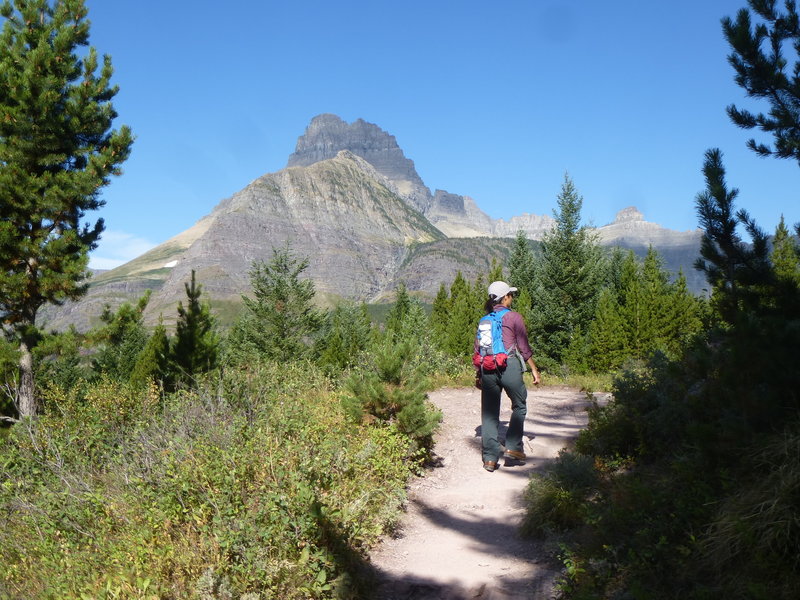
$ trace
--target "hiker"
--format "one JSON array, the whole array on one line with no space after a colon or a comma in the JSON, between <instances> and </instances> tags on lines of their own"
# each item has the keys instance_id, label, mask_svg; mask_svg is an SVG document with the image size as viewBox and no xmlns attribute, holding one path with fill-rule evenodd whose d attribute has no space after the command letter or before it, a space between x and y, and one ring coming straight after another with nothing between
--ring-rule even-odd
<instances>
[{"instance_id":1,"label":"hiker","mask_svg":"<svg viewBox=\"0 0 800 600\"><path fill-rule=\"evenodd\" d=\"M527 411L527 390L522 377L528 366L532 374L534 384L540 384L540 374L533 360L524 320L519 313L510 310L517 289L502 281L494 281L488 288L488 299L485 306L486 316L480 319L473 360L476 367L476 387L481 388L482 450L483 468L490 472L496 470L501 455L513 461L526 461L522 440L524 421ZM512 401L512 412L506 436L506 447L502 446L498 440L499 418L501 395L504 389Z\"/></svg>"}]
</instances>

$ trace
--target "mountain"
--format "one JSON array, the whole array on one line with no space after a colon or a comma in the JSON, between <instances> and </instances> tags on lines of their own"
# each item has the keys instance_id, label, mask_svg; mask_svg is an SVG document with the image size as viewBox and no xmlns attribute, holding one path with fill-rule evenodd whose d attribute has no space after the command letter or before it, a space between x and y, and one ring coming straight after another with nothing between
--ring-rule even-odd
<instances>
[{"instance_id":1,"label":"mountain","mask_svg":"<svg viewBox=\"0 0 800 600\"><path fill-rule=\"evenodd\" d=\"M71 323L83 331L96 322L106 303L113 307L139 297L147 289L154 290L145 317L154 324L162 313L167 324L175 318L175 305L185 297L184 285L193 269L223 323L232 320L241 303L241 295L249 293L249 270L254 260L270 261L273 248L289 245L296 255L310 259L306 275L314 281L321 304L331 305L342 298L378 303L388 299L400 281L425 298L432 299L442 283L449 284L460 269L469 279L487 271L493 258L505 263L518 230L537 241L554 225L553 217L525 214L506 221L491 219L471 198L441 190L430 192L392 135L361 119L349 124L333 114L314 116L283 170L262 176L231 197L225 199L195 225L139 257L115 269L94 274L88 294L78 302L44 310L41 319L49 328L62 329ZM664 254L667 267L676 271L681 266L688 277L699 246L699 232L675 232L647 222L634 207L621 211L613 223L596 229L602 244L623 246L643 255L651 244Z\"/></svg>"}]
</instances>

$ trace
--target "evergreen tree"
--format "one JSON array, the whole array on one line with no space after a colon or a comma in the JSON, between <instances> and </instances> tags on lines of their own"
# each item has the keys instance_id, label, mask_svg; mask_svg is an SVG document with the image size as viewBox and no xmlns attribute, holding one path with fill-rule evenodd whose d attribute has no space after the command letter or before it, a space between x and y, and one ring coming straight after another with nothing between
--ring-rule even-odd
<instances>
[{"instance_id":1,"label":"evergreen tree","mask_svg":"<svg viewBox=\"0 0 800 600\"><path fill-rule=\"evenodd\" d=\"M800 22L794 1L785 2L786 13L776 10L776 0L747 0L751 10L743 7L738 13L735 21L727 17L723 18L723 32L733 51L728 60L736 72L735 81L750 97L766 99L770 106L769 115L755 114L731 104L727 109L728 115L735 124L744 129L760 129L774 137L774 148L751 139L747 143L748 147L759 155L793 159L800 162L800 64L797 60L797 49L800 44ZM787 46L791 57L795 59L794 64L787 70L789 62L784 54L784 50Z\"/></svg>"},{"instance_id":2,"label":"evergreen tree","mask_svg":"<svg viewBox=\"0 0 800 600\"><path fill-rule=\"evenodd\" d=\"M606 272L606 285L614 294L619 301L622 292L622 288L623 266L626 260L626 254L619 246L615 246L608 261Z\"/></svg>"},{"instance_id":3,"label":"evergreen tree","mask_svg":"<svg viewBox=\"0 0 800 600\"><path fill-rule=\"evenodd\" d=\"M535 257L530 244L524 232L520 229L517 233L512 253L509 262L509 283L519 290L514 305L514 310L520 313L526 323L531 323L532 297L535 285ZM486 295L486 289L483 294Z\"/></svg>"},{"instance_id":4,"label":"evergreen tree","mask_svg":"<svg viewBox=\"0 0 800 600\"><path fill-rule=\"evenodd\" d=\"M361 362L365 351L372 343L373 339L372 327L365 304L357 305L351 302L346 301L337 305L333 310L328 312L316 345L315 353L319 364L329 373L336 374Z\"/></svg>"},{"instance_id":5,"label":"evergreen tree","mask_svg":"<svg viewBox=\"0 0 800 600\"><path fill-rule=\"evenodd\" d=\"M206 302L201 302L202 285L196 284L195 271L191 270L191 282L184 284L187 297L187 305L184 309L182 301L177 304L178 320L176 326L176 332L170 355L176 376L183 381L188 381L195 375L209 371L216 366L219 341L215 332L215 321L210 312L210 308Z\"/></svg>"},{"instance_id":6,"label":"evergreen tree","mask_svg":"<svg viewBox=\"0 0 800 600\"><path fill-rule=\"evenodd\" d=\"M459 270L450 288L450 309L448 317L448 329L445 335L445 351L452 356L467 356L472 354L476 325L482 311L482 307L475 307L474 296L470 285Z\"/></svg>"},{"instance_id":7,"label":"evergreen tree","mask_svg":"<svg viewBox=\"0 0 800 600\"><path fill-rule=\"evenodd\" d=\"M71 390L80 380L88 378L88 373L80 354L84 344L84 336L77 331L74 326L70 326L65 332L56 332L43 336L34 349L36 377L40 384L59 386L63 390Z\"/></svg>"},{"instance_id":8,"label":"evergreen tree","mask_svg":"<svg viewBox=\"0 0 800 600\"><path fill-rule=\"evenodd\" d=\"M393 337L398 338L404 321L411 307L412 301L404 282L400 282L397 289L395 303L387 315L386 326L386 331Z\"/></svg>"},{"instance_id":9,"label":"evergreen tree","mask_svg":"<svg viewBox=\"0 0 800 600\"><path fill-rule=\"evenodd\" d=\"M142 386L154 381L161 384L164 389L172 389L174 385L174 376L171 368L170 351L170 341L161 317L159 322L142 350L137 357L130 379L131 383Z\"/></svg>"},{"instance_id":10,"label":"evergreen tree","mask_svg":"<svg viewBox=\"0 0 800 600\"><path fill-rule=\"evenodd\" d=\"M18 0L3 2L0 12L4 20L0 43L0 251L0 320L19 345L20 355L19 410L22 417L36 414L32 349L37 342L36 321L40 307L80 297L86 290L88 252L95 247L105 226L101 218L92 226L81 221L87 212L101 207L100 192L128 157L132 141L129 128L110 129L116 115L111 102L118 89L110 85L112 70L110 58L105 56L98 73L98 55L91 47L82 58L76 51L88 45L89 25L83 0Z\"/></svg>"},{"instance_id":11,"label":"evergreen tree","mask_svg":"<svg viewBox=\"0 0 800 600\"><path fill-rule=\"evenodd\" d=\"M535 257L524 231L521 230L517 232L513 249L508 265L510 283L521 292L527 292L529 297L533 290L535 282Z\"/></svg>"},{"instance_id":12,"label":"evergreen tree","mask_svg":"<svg viewBox=\"0 0 800 600\"><path fill-rule=\"evenodd\" d=\"M143 323L142 316L152 293L149 289L139 300L135 306L127 303L122 304L114 313L107 304L100 318L104 324L88 334L89 339L98 349L93 358L93 369L97 375L106 375L118 381L128 381L138 358L149 338Z\"/></svg>"},{"instance_id":13,"label":"evergreen tree","mask_svg":"<svg viewBox=\"0 0 800 600\"><path fill-rule=\"evenodd\" d=\"M429 450L433 442L433 435L441 419L441 413L427 402L426 383L414 358L413 344L403 340L397 343L387 335L383 343L378 345L372 352L372 360L364 371L352 374L346 384L347 393L342 400L343 408L350 419L356 422L367 422L375 420L396 423L398 429L413 441L417 449Z\"/></svg>"},{"instance_id":14,"label":"evergreen tree","mask_svg":"<svg viewBox=\"0 0 800 600\"><path fill-rule=\"evenodd\" d=\"M446 340L449 327L450 300L446 286L442 283L436 296L433 301L431 313L429 318L430 328L433 334L433 343L441 350L446 350L447 345Z\"/></svg>"},{"instance_id":15,"label":"evergreen tree","mask_svg":"<svg viewBox=\"0 0 800 600\"><path fill-rule=\"evenodd\" d=\"M530 328L534 342L537 364L553 367L562 363L566 351L578 329L587 331L594 313L604 274L604 268L600 250L595 238L586 227L580 225L580 214L583 200L566 174L558 200L558 208L554 213L556 224L541 242L542 258L536 271L536 279L533 297L533 313Z\"/></svg>"},{"instance_id":16,"label":"evergreen tree","mask_svg":"<svg viewBox=\"0 0 800 600\"><path fill-rule=\"evenodd\" d=\"M782 215L781 219L775 233L772 243L772 251L770 255L770 259L773 265L775 273L779 280L800 284L800 248L795 241L790 235L785 223Z\"/></svg>"},{"instance_id":17,"label":"evergreen tree","mask_svg":"<svg viewBox=\"0 0 800 600\"><path fill-rule=\"evenodd\" d=\"M663 269L663 265L660 257L656 251L650 246L644 260L641 271L640 285L641 309L642 310L638 344L643 354L648 354L659 349L663 350L669 345L670 331L674 317L668 275Z\"/></svg>"},{"instance_id":18,"label":"evergreen tree","mask_svg":"<svg viewBox=\"0 0 800 600\"><path fill-rule=\"evenodd\" d=\"M501 281L505 279L502 264L496 259L498 258L493 257L487 279L487 289L488 285L495 281ZM484 302L488 296L487 290L483 290L486 297L481 301Z\"/></svg>"},{"instance_id":19,"label":"evergreen tree","mask_svg":"<svg viewBox=\"0 0 800 600\"><path fill-rule=\"evenodd\" d=\"M589 326L589 332L588 365L591 370L598 372L608 372L618 369L630 354L627 332L621 315L620 306L616 294L609 288L604 288L599 297L595 318Z\"/></svg>"},{"instance_id":20,"label":"evergreen tree","mask_svg":"<svg viewBox=\"0 0 800 600\"><path fill-rule=\"evenodd\" d=\"M668 356L679 357L689 345L693 338L703 331L705 327L704 318L704 301L690 292L683 272L679 271L676 281L672 283L669 296L669 306L670 312L665 327L667 340L665 346Z\"/></svg>"},{"instance_id":21,"label":"evergreen tree","mask_svg":"<svg viewBox=\"0 0 800 600\"><path fill-rule=\"evenodd\" d=\"M488 285L484 278L483 274L479 273L476 277L471 287L472 291L472 303L476 308L476 313L478 317L483 316L483 309L488 297L487 290L488 292Z\"/></svg>"},{"instance_id":22,"label":"evergreen tree","mask_svg":"<svg viewBox=\"0 0 800 600\"><path fill-rule=\"evenodd\" d=\"M274 248L271 262L255 261L249 271L254 298L243 296L243 312L232 329L227 341L227 358L235 362L254 357L290 360L309 357L311 350L311 339L321 326L322 316L314 305L315 291L313 280L300 278L308 266L308 259L295 258L288 245L279 249Z\"/></svg>"},{"instance_id":23,"label":"evergreen tree","mask_svg":"<svg viewBox=\"0 0 800 600\"><path fill-rule=\"evenodd\" d=\"M603 290L600 297L594 319L589 328L588 363L589 368L602 371L618 369L629 358L645 359L659 351L673 358L679 357L689 342L703 327L701 301L689 292L682 272L674 283L670 283L668 273L664 270L661 258L651 246L641 266L632 251L627 254L619 269L619 293L609 287Z\"/></svg>"},{"instance_id":24,"label":"evergreen tree","mask_svg":"<svg viewBox=\"0 0 800 600\"><path fill-rule=\"evenodd\" d=\"M709 283L712 287L712 303L721 318L729 324L737 322L741 315L758 312L764 299L762 290L774 287L774 273L769 262L767 237L756 225L744 209L734 213L734 202L739 193L737 189L728 190L721 152L717 149L707 150L703 170L707 185L706 190L698 195L696 200L701 228L705 231L701 242L700 257L695 264L696 268L704 272ZM752 243L746 244L736 231L741 224L750 235Z\"/></svg>"}]
</instances>

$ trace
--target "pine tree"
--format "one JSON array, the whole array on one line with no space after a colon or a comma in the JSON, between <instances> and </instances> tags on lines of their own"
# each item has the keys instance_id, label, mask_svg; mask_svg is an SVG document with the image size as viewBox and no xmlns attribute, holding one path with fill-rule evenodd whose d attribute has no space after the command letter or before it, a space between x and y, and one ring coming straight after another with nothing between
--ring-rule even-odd
<instances>
[{"instance_id":1,"label":"pine tree","mask_svg":"<svg viewBox=\"0 0 800 600\"><path fill-rule=\"evenodd\" d=\"M521 230L517 232L514 245L511 256L508 263L509 277L511 285L518 288L519 292L526 291L530 297L535 284L535 257L533 251L524 231Z\"/></svg>"},{"instance_id":2,"label":"pine tree","mask_svg":"<svg viewBox=\"0 0 800 600\"><path fill-rule=\"evenodd\" d=\"M386 331L395 338L399 337L402 324L410 309L412 301L404 282L399 283L396 293L395 302L387 316L386 323Z\"/></svg>"},{"instance_id":3,"label":"pine tree","mask_svg":"<svg viewBox=\"0 0 800 600\"><path fill-rule=\"evenodd\" d=\"M775 273L779 280L790 282L794 282L800 286L800 249L794 239L790 236L789 231L785 224L783 216L781 218L772 241L772 250L770 257Z\"/></svg>"},{"instance_id":4,"label":"pine tree","mask_svg":"<svg viewBox=\"0 0 800 600\"><path fill-rule=\"evenodd\" d=\"M609 287L600 292L595 318L589 326L589 344L587 361L590 369L597 372L608 372L618 369L630 354L627 332L621 314L621 309L616 295Z\"/></svg>"},{"instance_id":5,"label":"pine tree","mask_svg":"<svg viewBox=\"0 0 800 600\"><path fill-rule=\"evenodd\" d=\"M496 257L493 257L487 279L487 286L495 281L501 281L505 279L504 274L503 268L502 264L498 261ZM485 301L486 297L482 300Z\"/></svg>"},{"instance_id":6,"label":"pine tree","mask_svg":"<svg viewBox=\"0 0 800 600\"><path fill-rule=\"evenodd\" d=\"M524 232L520 229L517 233L512 253L508 263L509 271L509 283L519 290L515 299L514 309L521 314L526 323L530 323L532 304L532 297L535 285L535 257L530 244Z\"/></svg>"},{"instance_id":7,"label":"pine tree","mask_svg":"<svg viewBox=\"0 0 800 600\"><path fill-rule=\"evenodd\" d=\"M728 60L736 72L735 81L750 97L767 99L770 106L769 115L755 114L732 105L727 108L728 115L735 124L744 129L760 129L774 137L774 148L750 139L746 146L761 156L773 156L800 161L800 63L797 59L797 49L800 42L800 19L796 10L795 2L785 2L786 13L782 13L775 8L776 0L747 0L751 10L744 8L739 11L734 21L727 17L722 20L724 34L733 51ZM789 55L796 60L787 74L788 61L783 50L788 46Z\"/></svg>"},{"instance_id":8,"label":"pine tree","mask_svg":"<svg viewBox=\"0 0 800 600\"><path fill-rule=\"evenodd\" d=\"M667 341L665 347L668 354L673 357L679 357L690 344L694 337L704 330L703 310L704 306L702 299L690 293L683 271L679 271L676 281L671 284L668 304L669 308L668 320L665 326Z\"/></svg>"},{"instance_id":9,"label":"pine tree","mask_svg":"<svg viewBox=\"0 0 800 600\"><path fill-rule=\"evenodd\" d=\"M606 286L616 295L618 302L621 295L622 289L623 266L626 260L626 254L619 246L615 246L607 263L606 276Z\"/></svg>"},{"instance_id":10,"label":"pine tree","mask_svg":"<svg viewBox=\"0 0 800 600\"><path fill-rule=\"evenodd\" d=\"M116 115L111 102L118 89L110 85L112 70L110 58L105 56L98 73L98 55L93 47L81 58L76 51L88 45L89 23L83 0L18 0L3 2L0 12L4 20L0 43L0 235L0 319L19 344L20 356L19 411L22 416L33 416L37 411L31 350L39 339L36 330L37 314L42 306L80 297L86 290L88 252L95 247L105 226L101 218L92 226L81 221L87 212L101 207L100 191L128 157L133 138L128 127L110 130Z\"/></svg>"},{"instance_id":11,"label":"pine tree","mask_svg":"<svg viewBox=\"0 0 800 600\"><path fill-rule=\"evenodd\" d=\"M310 357L312 337L319 329L322 323L322 316L314 304L315 290L313 280L300 278L308 266L308 259L295 257L288 246L278 249L274 247L271 262L255 261L249 271L254 298L243 296L243 311L230 333L226 345L226 358L234 362L257 358L292 360Z\"/></svg>"},{"instance_id":12,"label":"pine tree","mask_svg":"<svg viewBox=\"0 0 800 600\"><path fill-rule=\"evenodd\" d=\"M328 312L319 337L316 343L317 362L327 371L332 374L336 374L361 362L365 352L373 342L373 336L372 327L365 304L357 305L351 302L344 301Z\"/></svg>"},{"instance_id":13,"label":"pine tree","mask_svg":"<svg viewBox=\"0 0 800 600\"><path fill-rule=\"evenodd\" d=\"M586 227L580 225L580 214L583 200L566 174L558 200L558 208L554 213L556 224L541 242L542 258L536 270L536 281L533 296L533 312L530 330L535 341L534 350L537 356L537 364L553 367L562 363L566 351L578 329L586 332L593 317L604 274L604 268L601 254L595 238Z\"/></svg>"},{"instance_id":14,"label":"pine tree","mask_svg":"<svg viewBox=\"0 0 800 600\"><path fill-rule=\"evenodd\" d=\"M639 345L645 355L659 349L663 350L669 345L670 331L673 319L670 290L668 275L663 269L662 260L656 251L650 246L642 266L640 283L642 306L642 316Z\"/></svg>"},{"instance_id":15,"label":"pine tree","mask_svg":"<svg viewBox=\"0 0 800 600\"><path fill-rule=\"evenodd\" d=\"M717 149L707 150L703 170L707 185L706 190L698 195L696 200L701 228L705 231L701 242L700 257L695 264L696 268L704 272L709 283L712 287L712 304L726 323L735 323L742 315L758 311L763 299L763 289L773 287L774 273L769 262L767 238L744 210L734 212L734 202L739 192L735 188L728 190L721 152ZM741 224L750 235L752 243L746 244L736 231Z\"/></svg>"},{"instance_id":16,"label":"pine tree","mask_svg":"<svg viewBox=\"0 0 800 600\"><path fill-rule=\"evenodd\" d=\"M441 350L446 350L446 339L449 328L450 298L446 286L442 283L436 296L433 301L431 313L429 318L430 328L433 334L433 341L437 348Z\"/></svg>"},{"instance_id":17,"label":"pine tree","mask_svg":"<svg viewBox=\"0 0 800 600\"><path fill-rule=\"evenodd\" d=\"M396 423L399 430L414 442L416 449L430 450L433 442L433 435L441 419L441 413L427 402L426 382L414 360L414 345L406 341L395 342L387 335L384 341L373 349L372 360L364 371L351 374L346 383L347 394L342 399L343 409L350 419L356 422L369 422L374 420Z\"/></svg>"},{"instance_id":18,"label":"pine tree","mask_svg":"<svg viewBox=\"0 0 800 600\"><path fill-rule=\"evenodd\" d=\"M175 336L170 353L171 361L178 379L189 382L195 375L209 371L216 366L219 341L215 332L215 321L210 312L210 308L207 303L200 301L203 286L196 284L195 270L192 270L190 283L184 283L187 297L187 305L184 309L182 301L177 305L178 317Z\"/></svg>"},{"instance_id":19,"label":"pine tree","mask_svg":"<svg viewBox=\"0 0 800 600\"><path fill-rule=\"evenodd\" d=\"M70 326L65 332L54 332L42 337L34 349L36 377L40 384L43 382L47 385L56 386L63 390L70 390L82 379L88 378L88 374L81 356L84 343L84 336L77 331L74 326Z\"/></svg>"},{"instance_id":20,"label":"pine tree","mask_svg":"<svg viewBox=\"0 0 800 600\"><path fill-rule=\"evenodd\" d=\"M164 389L172 389L174 385L174 377L171 369L170 350L170 343L166 328L163 323L163 319L159 318L159 322L142 350L137 357L130 378L131 383L138 386L143 386L153 381L162 385Z\"/></svg>"},{"instance_id":21,"label":"pine tree","mask_svg":"<svg viewBox=\"0 0 800 600\"><path fill-rule=\"evenodd\" d=\"M150 299L151 292L149 289L135 304L123 303L114 313L109 306L105 307L100 318L103 324L88 334L89 341L98 348L92 360L93 369L97 375L105 375L118 381L128 381L140 354L148 340L148 335L143 323L142 315Z\"/></svg>"},{"instance_id":22,"label":"pine tree","mask_svg":"<svg viewBox=\"0 0 800 600\"><path fill-rule=\"evenodd\" d=\"M445 336L445 351L452 356L467 356L472 355L476 323L482 311L482 307L475 307L474 296L470 285L459 270L450 288L450 309L448 317L448 329Z\"/></svg>"}]
</instances>

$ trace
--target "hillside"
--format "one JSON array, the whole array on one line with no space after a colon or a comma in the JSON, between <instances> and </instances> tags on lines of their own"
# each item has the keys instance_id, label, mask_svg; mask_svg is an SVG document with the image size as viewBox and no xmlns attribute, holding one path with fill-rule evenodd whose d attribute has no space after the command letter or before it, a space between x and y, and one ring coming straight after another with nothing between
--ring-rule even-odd
<instances>
[{"instance_id":1,"label":"hillside","mask_svg":"<svg viewBox=\"0 0 800 600\"><path fill-rule=\"evenodd\" d=\"M310 259L306 275L314 281L321 304L331 305L343 298L372 303L388 301L401 281L421 298L431 300L442 283L449 284L459 269L469 279L487 271L493 257L505 263L514 236L522 229L531 240L540 240L554 223L551 216L524 214L505 221L488 217L472 198L441 190L431 193L392 136L375 125L359 120L349 125L333 114L314 117L283 170L262 176L222 202L190 228L122 266L93 276L88 294L78 302L44 310L40 321L53 330L73 325L82 331L96 323L106 303L114 307L137 298L147 289L154 290L145 318L153 325L162 313L168 324L174 317L176 303L184 297L184 285L193 269L223 323L232 320L249 286L249 270L254 260L270 260L273 248L288 244L297 255ZM645 221L643 215L633 207L621 210L615 222L597 229L599 241L606 246L619 245L643 256L651 244L663 254L666 268L674 273L682 269L692 290L698 292L706 285L692 267L699 248L700 231L676 232Z\"/></svg>"}]
</instances>

